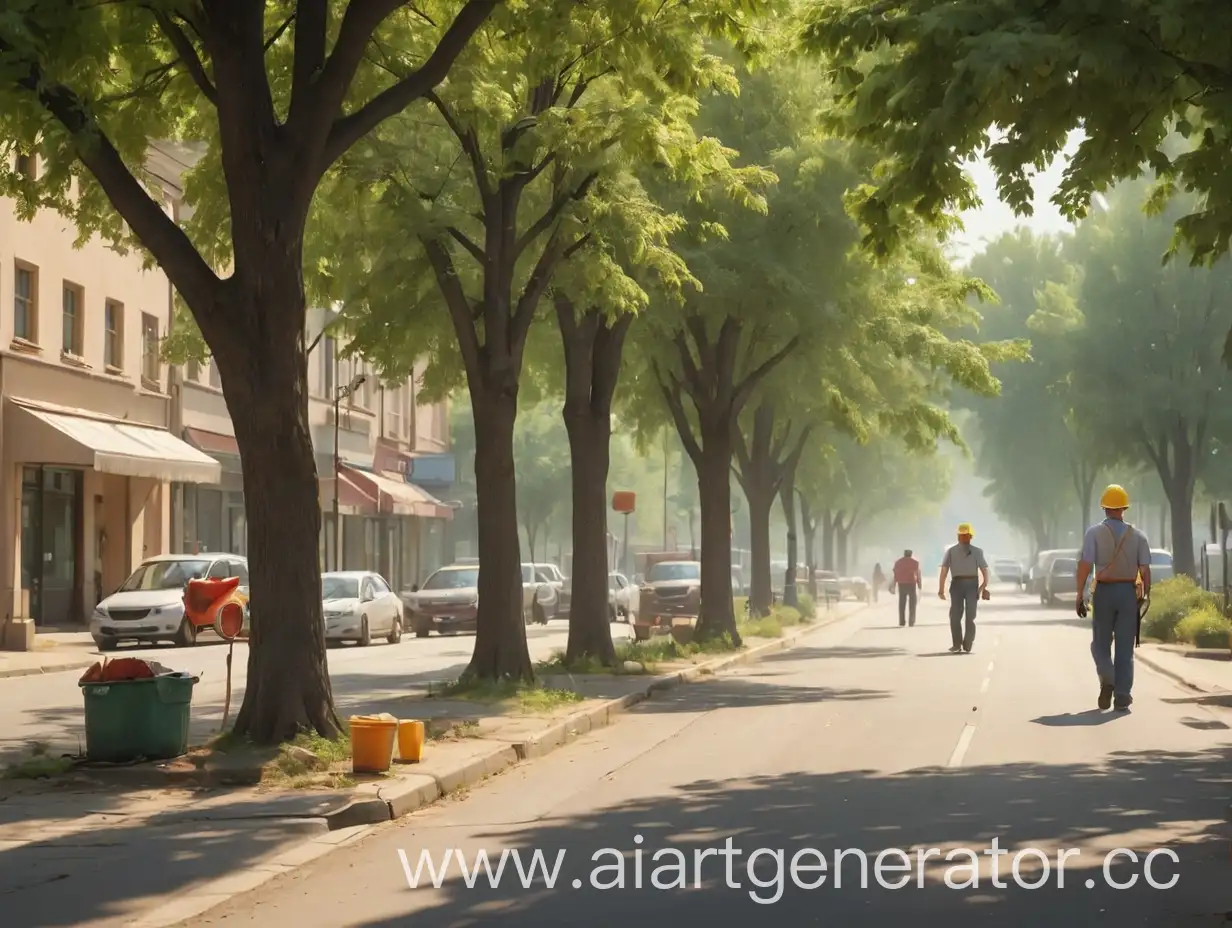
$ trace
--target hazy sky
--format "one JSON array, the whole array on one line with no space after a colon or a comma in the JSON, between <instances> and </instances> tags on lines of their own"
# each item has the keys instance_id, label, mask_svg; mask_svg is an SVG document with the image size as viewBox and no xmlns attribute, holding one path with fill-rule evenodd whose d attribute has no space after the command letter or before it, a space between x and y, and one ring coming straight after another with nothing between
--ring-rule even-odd
<instances>
[{"instance_id":1,"label":"hazy sky","mask_svg":"<svg viewBox=\"0 0 1232 928\"><path fill-rule=\"evenodd\" d=\"M1066 150L1066 154L1058 158L1048 171L1037 174L1034 180L1034 216L1018 217L1011 208L999 200L994 173L983 158L972 164L968 168L977 185L978 193L984 204L981 208L964 213L961 218L966 229L952 239L952 250L957 260L964 263L981 250L987 242L1020 225L1028 225L1032 230L1043 234L1063 231L1071 227L1050 201L1060 181L1066 162L1081 137L1074 136Z\"/></svg>"}]
</instances>

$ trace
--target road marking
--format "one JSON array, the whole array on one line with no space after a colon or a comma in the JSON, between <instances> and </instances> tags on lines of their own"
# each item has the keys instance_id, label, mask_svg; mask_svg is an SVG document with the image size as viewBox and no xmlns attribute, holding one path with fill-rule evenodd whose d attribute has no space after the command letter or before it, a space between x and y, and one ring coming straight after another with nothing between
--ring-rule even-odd
<instances>
[{"instance_id":1,"label":"road marking","mask_svg":"<svg viewBox=\"0 0 1232 928\"><path fill-rule=\"evenodd\" d=\"M961 766L962 762L969 747L975 732L975 726L969 724L964 727L958 742L948 762L948 767L956 767Z\"/></svg>"},{"instance_id":2,"label":"road marking","mask_svg":"<svg viewBox=\"0 0 1232 928\"><path fill-rule=\"evenodd\" d=\"M986 677L983 681L980 688L980 693L986 693L989 687L990 683L990 677Z\"/></svg>"}]
</instances>

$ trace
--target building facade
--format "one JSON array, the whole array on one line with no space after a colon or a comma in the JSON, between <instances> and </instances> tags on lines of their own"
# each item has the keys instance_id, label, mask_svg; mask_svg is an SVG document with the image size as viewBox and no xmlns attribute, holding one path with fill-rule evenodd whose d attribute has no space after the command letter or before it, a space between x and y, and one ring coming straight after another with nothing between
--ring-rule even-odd
<instances>
[{"instance_id":1,"label":"building facade","mask_svg":"<svg viewBox=\"0 0 1232 928\"><path fill-rule=\"evenodd\" d=\"M219 464L172 433L168 372L158 350L171 322L171 287L160 270L143 270L139 255L121 256L96 240L75 249L76 230L59 215L44 211L28 223L18 219L12 201L0 199L0 540L5 620L29 619L43 628L84 623L99 600L115 589L144 557L166 551L170 536L171 483L192 484L217 481ZM43 169L37 157L18 157L16 169L32 175ZM163 197L166 210L173 214L172 197Z\"/></svg>"},{"instance_id":2,"label":"building facade","mask_svg":"<svg viewBox=\"0 0 1232 928\"><path fill-rule=\"evenodd\" d=\"M380 572L396 591L410 588L446 558L447 526L454 514L447 498L454 482L454 463L450 452L447 402L418 405L415 396L422 369L402 383L383 385L363 361L344 359L335 338L323 333L331 314L315 309L309 313L307 340L313 347L309 360L309 417L317 463L322 522L319 546L322 570L369 569ZM246 554L246 523L240 458L217 370L212 363L187 365L179 379L184 440L219 463L218 483L174 486L175 551L220 550Z\"/></svg>"}]
</instances>

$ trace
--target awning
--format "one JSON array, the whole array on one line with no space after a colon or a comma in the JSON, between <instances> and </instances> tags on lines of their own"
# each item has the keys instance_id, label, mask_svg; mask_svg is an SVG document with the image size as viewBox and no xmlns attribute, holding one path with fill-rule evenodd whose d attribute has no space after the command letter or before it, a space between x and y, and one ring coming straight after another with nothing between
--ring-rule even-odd
<instances>
[{"instance_id":1,"label":"awning","mask_svg":"<svg viewBox=\"0 0 1232 928\"><path fill-rule=\"evenodd\" d=\"M98 415L87 411L10 398L8 407L13 416L10 435L23 462L84 467L103 473L197 484L217 484L222 472L219 462L163 429Z\"/></svg>"},{"instance_id":2,"label":"awning","mask_svg":"<svg viewBox=\"0 0 1232 928\"><path fill-rule=\"evenodd\" d=\"M397 473L367 471L343 465L342 470L346 477L371 494L379 497L381 511L401 515L452 520L454 511L421 488L407 482Z\"/></svg>"},{"instance_id":3,"label":"awning","mask_svg":"<svg viewBox=\"0 0 1232 928\"><path fill-rule=\"evenodd\" d=\"M234 436L188 427L184 431L185 437L192 446L210 455L224 455L236 457L240 456L237 441Z\"/></svg>"},{"instance_id":4,"label":"awning","mask_svg":"<svg viewBox=\"0 0 1232 928\"><path fill-rule=\"evenodd\" d=\"M379 512L377 499L378 491L361 486L344 465L340 470L338 482L338 510L340 515L364 515L375 516ZM319 479L320 491L320 503L323 514L332 512L334 504L334 482L332 476L324 476Z\"/></svg>"}]
</instances>

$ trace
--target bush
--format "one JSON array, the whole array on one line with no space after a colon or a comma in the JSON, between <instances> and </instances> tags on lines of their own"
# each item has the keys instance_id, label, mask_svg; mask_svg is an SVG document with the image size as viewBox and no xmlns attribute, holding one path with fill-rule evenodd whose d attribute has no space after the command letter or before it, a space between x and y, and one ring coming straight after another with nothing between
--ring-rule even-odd
<instances>
[{"instance_id":1,"label":"bush","mask_svg":"<svg viewBox=\"0 0 1232 928\"><path fill-rule=\"evenodd\" d=\"M1232 632L1232 623L1218 612L1213 606L1205 605L1184 617L1177 626L1175 631L1178 640L1195 645L1200 648L1229 648L1229 632Z\"/></svg>"},{"instance_id":2,"label":"bush","mask_svg":"<svg viewBox=\"0 0 1232 928\"><path fill-rule=\"evenodd\" d=\"M807 621L816 618L816 605L813 599L807 594L802 594L798 596L798 610L803 619Z\"/></svg>"},{"instance_id":3,"label":"bush","mask_svg":"<svg viewBox=\"0 0 1232 928\"><path fill-rule=\"evenodd\" d=\"M1219 616L1219 599L1216 595L1201 588L1189 576L1179 575L1153 586L1150 610L1143 620L1142 635L1166 642L1173 642L1187 640L1179 637L1179 625L1189 614L1201 611L1208 611Z\"/></svg>"}]
</instances>

